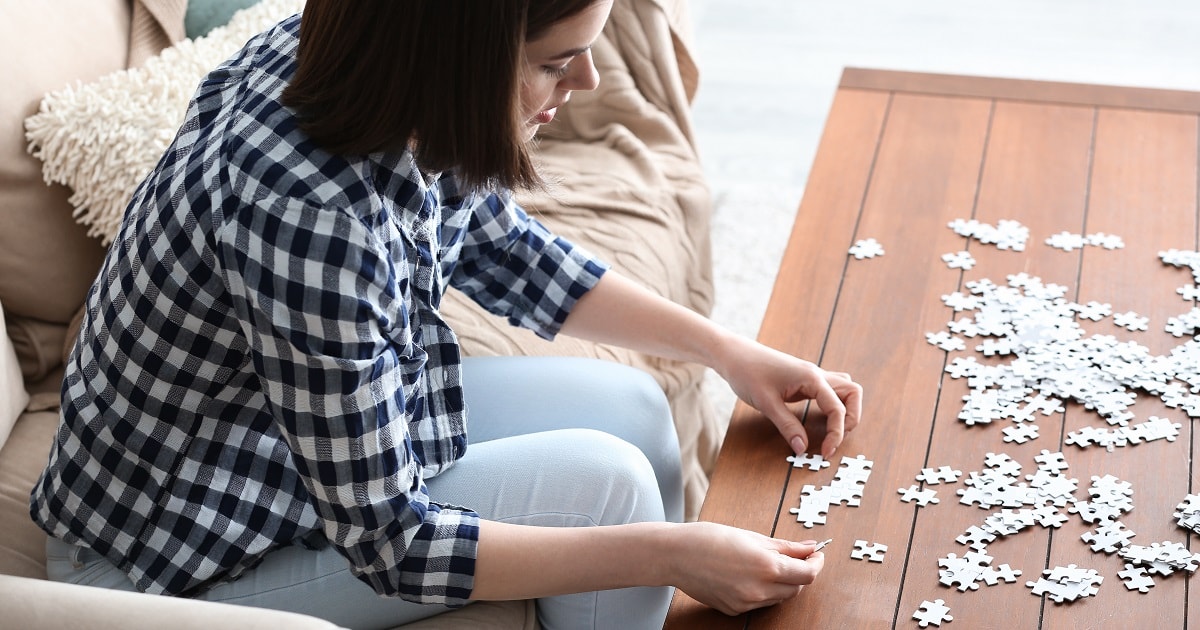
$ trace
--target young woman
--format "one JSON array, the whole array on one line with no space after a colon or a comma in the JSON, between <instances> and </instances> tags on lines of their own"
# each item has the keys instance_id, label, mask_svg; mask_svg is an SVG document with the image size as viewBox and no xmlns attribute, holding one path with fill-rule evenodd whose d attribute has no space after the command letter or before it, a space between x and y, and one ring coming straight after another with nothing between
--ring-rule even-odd
<instances>
[{"instance_id":1,"label":"young woman","mask_svg":"<svg viewBox=\"0 0 1200 630\"><path fill-rule=\"evenodd\" d=\"M355 0L309 0L304 12L259 36L202 82L173 145L137 192L88 300L88 315L67 367L58 440L31 501L32 516L48 533L48 573L56 580L306 612L348 627L389 627L476 600L537 598L545 628L660 627L673 585L729 614L786 600L817 576L824 560L811 543L788 542L709 523L683 523L676 438L662 393L648 376L626 367L584 359L464 359L437 306L451 285L495 313L550 338L559 332L712 366L801 453L807 435L785 403L810 398L830 417L822 451L828 456L859 420L861 388L848 377L748 341L634 284L531 219L512 200L509 189L539 184L527 143L574 91L595 89L598 79L589 51L610 13L611 0Z\"/></svg>"}]
</instances>

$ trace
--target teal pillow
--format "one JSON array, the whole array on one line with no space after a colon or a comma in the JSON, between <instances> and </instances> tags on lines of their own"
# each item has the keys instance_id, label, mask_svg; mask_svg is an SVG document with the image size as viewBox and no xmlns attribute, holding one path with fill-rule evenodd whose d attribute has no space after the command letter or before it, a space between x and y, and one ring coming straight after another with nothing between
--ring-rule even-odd
<instances>
[{"instance_id":1,"label":"teal pillow","mask_svg":"<svg viewBox=\"0 0 1200 630\"><path fill-rule=\"evenodd\" d=\"M255 5L260 0L189 0L185 16L185 28L186 36L192 39L205 35L214 28L227 24L236 11Z\"/></svg>"}]
</instances>

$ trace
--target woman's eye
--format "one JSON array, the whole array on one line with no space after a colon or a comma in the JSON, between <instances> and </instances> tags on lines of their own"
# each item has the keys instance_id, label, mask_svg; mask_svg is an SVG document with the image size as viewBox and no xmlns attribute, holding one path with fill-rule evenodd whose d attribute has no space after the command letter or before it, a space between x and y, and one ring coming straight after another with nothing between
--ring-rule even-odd
<instances>
[{"instance_id":1,"label":"woman's eye","mask_svg":"<svg viewBox=\"0 0 1200 630\"><path fill-rule=\"evenodd\" d=\"M570 69L570 64L569 63L560 67L548 66L543 66L543 70L549 75L557 79L562 79L567 75Z\"/></svg>"}]
</instances>

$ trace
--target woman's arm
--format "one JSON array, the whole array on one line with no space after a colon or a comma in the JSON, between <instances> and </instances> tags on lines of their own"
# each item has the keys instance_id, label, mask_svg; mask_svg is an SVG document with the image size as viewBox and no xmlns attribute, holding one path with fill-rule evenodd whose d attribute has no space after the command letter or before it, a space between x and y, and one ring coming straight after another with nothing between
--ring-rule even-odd
<instances>
[{"instance_id":1,"label":"woman's arm","mask_svg":"<svg viewBox=\"0 0 1200 630\"><path fill-rule=\"evenodd\" d=\"M695 599L730 615L774 604L796 595L802 586L811 583L823 566L824 555L815 551L815 541L793 542L769 538L755 533L712 523L647 523L581 528L534 527L481 521L473 600L518 599L635 586L675 585Z\"/></svg>"},{"instance_id":2,"label":"woman's arm","mask_svg":"<svg viewBox=\"0 0 1200 630\"><path fill-rule=\"evenodd\" d=\"M862 390L847 374L826 371L811 363L772 349L726 330L699 314L649 291L610 269L593 288L582 296L571 312L561 330L563 334L624 347L666 358L694 362L711 367L727 380L740 398L766 415L798 454L807 449L806 433L798 418L786 405L790 402L813 399L827 418L827 433L820 452L828 458L840 444L845 433L855 428L860 420Z\"/></svg>"}]
</instances>

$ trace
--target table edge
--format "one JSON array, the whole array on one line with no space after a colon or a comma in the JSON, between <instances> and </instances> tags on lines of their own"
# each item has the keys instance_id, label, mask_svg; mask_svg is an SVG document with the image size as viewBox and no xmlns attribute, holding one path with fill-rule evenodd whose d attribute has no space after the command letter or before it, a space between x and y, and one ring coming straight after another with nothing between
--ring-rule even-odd
<instances>
[{"instance_id":1,"label":"table edge","mask_svg":"<svg viewBox=\"0 0 1200 630\"><path fill-rule=\"evenodd\" d=\"M928 73L855 67L845 67L839 85L839 89L857 89L1022 101L1044 102L1086 106L1152 110L1194 114L1200 114L1200 92L1177 90L978 76Z\"/></svg>"}]
</instances>

